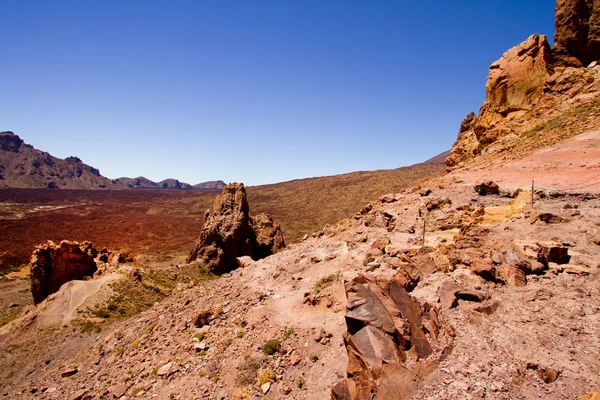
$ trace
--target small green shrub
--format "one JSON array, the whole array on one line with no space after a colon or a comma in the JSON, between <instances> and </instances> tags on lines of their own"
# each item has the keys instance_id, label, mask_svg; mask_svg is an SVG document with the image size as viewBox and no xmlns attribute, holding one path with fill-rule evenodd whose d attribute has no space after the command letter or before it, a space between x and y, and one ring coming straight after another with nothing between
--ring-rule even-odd
<instances>
[{"instance_id":1,"label":"small green shrub","mask_svg":"<svg viewBox=\"0 0 600 400\"><path fill-rule=\"evenodd\" d=\"M271 355L279 351L279 350L281 346L281 342L277 339L273 339L266 342L262 349L263 353L267 355Z\"/></svg>"},{"instance_id":2,"label":"small green shrub","mask_svg":"<svg viewBox=\"0 0 600 400\"><path fill-rule=\"evenodd\" d=\"M236 339L240 339L244 337L244 332L238 332L235 337Z\"/></svg>"},{"instance_id":3,"label":"small green shrub","mask_svg":"<svg viewBox=\"0 0 600 400\"><path fill-rule=\"evenodd\" d=\"M314 287L313 288L313 293L318 293L324 289L330 286L339 280L341 276L341 271L336 271L335 273L325 276L321 278L316 282Z\"/></svg>"},{"instance_id":4,"label":"small green shrub","mask_svg":"<svg viewBox=\"0 0 600 400\"><path fill-rule=\"evenodd\" d=\"M292 327L287 330L286 331L283 336L282 340L285 341L289 339L293 334L294 332L294 328Z\"/></svg>"},{"instance_id":5,"label":"small green shrub","mask_svg":"<svg viewBox=\"0 0 600 400\"><path fill-rule=\"evenodd\" d=\"M197 339L197 340L201 342L205 337L206 336L206 332L200 332L193 336Z\"/></svg>"}]
</instances>

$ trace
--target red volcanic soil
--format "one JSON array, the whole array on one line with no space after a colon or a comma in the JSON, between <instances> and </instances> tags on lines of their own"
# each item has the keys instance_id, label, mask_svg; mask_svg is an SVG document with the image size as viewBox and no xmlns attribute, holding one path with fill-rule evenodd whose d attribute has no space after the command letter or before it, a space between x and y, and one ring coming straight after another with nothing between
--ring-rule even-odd
<instances>
[{"instance_id":1,"label":"red volcanic soil","mask_svg":"<svg viewBox=\"0 0 600 400\"><path fill-rule=\"evenodd\" d=\"M187 253L196 240L202 227L204 211L209 208L219 191L193 192L183 191L133 190L111 191L21 189L2 189L0 195L0 270L27 263L35 246L47 240L59 241L64 239L82 241L91 241L98 248L120 249L129 251L137 255L146 254L161 256Z\"/></svg>"}]
</instances>

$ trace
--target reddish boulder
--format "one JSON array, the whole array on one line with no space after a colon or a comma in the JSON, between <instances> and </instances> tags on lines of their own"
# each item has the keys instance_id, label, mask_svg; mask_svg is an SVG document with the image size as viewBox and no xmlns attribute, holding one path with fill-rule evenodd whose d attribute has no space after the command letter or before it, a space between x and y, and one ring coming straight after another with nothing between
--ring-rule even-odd
<instances>
[{"instance_id":1,"label":"reddish boulder","mask_svg":"<svg viewBox=\"0 0 600 400\"><path fill-rule=\"evenodd\" d=\"M87 242L82 243L66 241L62 241L57 246L53 241L48 241L47 243L37 246L31 258L31 267L30 271L31 285L31 289L35 305L44 300L47 296L58 291L63 284L73 280L80 280L84 278L93 276L97 269L95 258L98 252L91 243Z\"/></svg>"}]
</instances>

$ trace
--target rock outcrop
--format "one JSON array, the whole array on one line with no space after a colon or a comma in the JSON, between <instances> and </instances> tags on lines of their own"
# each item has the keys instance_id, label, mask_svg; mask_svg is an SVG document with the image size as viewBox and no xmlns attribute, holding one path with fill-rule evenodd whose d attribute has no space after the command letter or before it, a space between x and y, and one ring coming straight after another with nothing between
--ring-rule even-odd
<instances>
[{"instance_id":1,"label":"rock outcrop","mask_svg":"<svg viewBox=\"0 0 600 400\"><path fill-rule=\"evenodd\" d=\"M253 256L257 259L268 257L268 256L277 252L285 247L283 235L279 226L274 223L271 217L263 213L261 213L250 217L250 224L254 233L253 252Z\"/></svg>"},{"instance_id":2,"label":"rock outcrop","mask_svg":"<svg viewBox=\"0 0 600 400\"><path fill-rule=\"evenodd\" d=\"M541 133L549 120L574 114L573 109L596 101L600 96L600 69L590 62L600 59L600 0L559 0L557 4L555 45L551 48L545 35L532 35L524 42L507 51L501 58L490 66L486 89L486 99L478 114L470 113L461 124L458 137L446 161L448 169L453 169L463 162L477 156L510 150L519 139ZM573 135L578 133L577 125L586 123L586 119L579 118L569 124Z\"/></svg>"},{"instance_id":3,"label":"rock outcrop","mask_svg":"<svg viewBox=\"0 0 600 400\"><path fill-rule=\"evenodd\" d=\"M553 52L557 65L565 66L582 67L588 66L593 61L600 60L600 0L558 0L556 7L556 16Z\"/></svg>"},{"instance_id":4,"label":"rock outcrop","mask_svg":"<svg viewBox=\"0 0 600 400\"><path fill-rule=\"evenodd\" d=\"M216 274L222 274L238 268L237 257L249 256L255 259L263 258L276 252L285 246L282 233L278 225L274 225L271 218L262 214L251 219L244 184L232 183L224 188L221 194L216 197L212 211L205 212L205 222L196 246L192 249L187 259L187 263L200 259L204 267Z\"/></svg>"},{"instance_id":5,"label":"rock outcrop","mask_svg":"<svg viewBox=\"0 0 600 400\"><path fill-rule=\"evenodd\" d=\"M80 243L67 241L60 241L58 245L51 241L36 247L31 259L31 267L30 274L32 295L36 304L40 303L49 295L58 291L62 285L72 280L80 280L84 278L93 276L97 269L95 258L98 252L91 243L87 242Z\"/></svg>"},{"instance_id":6,"label":"rock outcrop","mask_svg":"<svg viewBox=\"0 0 600 400\"><path fill-rule=\"evenodd\" d=\"M344 338L348 353L347 378L337 383L332 389L332 398L337 400L409 398L436 368L435 358L440 356L441 351L435 351L431 342L435 342L436 349L442 349L451 345L453 338L452 328L440 321L436 310L429 305L423 306L401 286L393 280L384 285L379 285L373 278L366 276L359 276L345 284L346 294L348 303L346 317L347 332ZM420 360L417 364L411 360ZM412 372L417 369L418 373Z\"/></svg>"}]
</instances>

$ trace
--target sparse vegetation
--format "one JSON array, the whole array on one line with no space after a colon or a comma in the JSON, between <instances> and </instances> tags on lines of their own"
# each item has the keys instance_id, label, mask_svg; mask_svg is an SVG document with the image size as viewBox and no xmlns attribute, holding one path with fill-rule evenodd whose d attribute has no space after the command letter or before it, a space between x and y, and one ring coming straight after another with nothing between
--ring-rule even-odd
<instances>
[{"instance_id":1,"label":"sparse vegetation","mask_svg":"<svg viewBox=\"0 0 600 400\"><path fill-rule=\"evenodd\" d=\"M313 293L319 293L324 289L330 286L339 280L341 276L341 271L337 271L334 273L321 278L317 281L312 289Z\"/></svg>"},{"instance_id":2,"label":"sparse vegetation","mask_svg":"<svg viewBox=\"0 0 600 400\"><path fill-rule=\"evenodd\" d=\"M296 385L299 389L303 389L304 385L305 387L305 382L304 378L300 377L296 379Z\"/></svg>"},{"instance_id":3,"label":"sparse vegetation","mask_svg":"<svg viewBox=\"0 0 600 400\"><path fill-rule=\"evenodd\" d=\"M261 362L260 358L254 355L245 358L242 362L238 367L239 372L236 377L236 385L241 386L245 386L254 384L257 376L258 371L261 366Z\"/></svg>"},{"instance_id":4,"label":"sparse vegetation","mask_svg":"<svg viewBox=\"0 0 600 400\"><path fill-rule=\"evenodd\" d=\"M272 371L273 370L260 368L258 372L258 383L259 385L263 385L265 383L275 381L276 377L276 373Z\"/></svg>"},{"instance_id":5,"label":"sparse vegetation","mask_svg":"<svg viewBox=\"0 0 600 400\"><path fill-rule=\"evenodd\" d=\"M292 327L285 331L283 336L282 341L286 341L287 340L292 336L294 332L294 328Z\"/></svg>"},{"instance_id":6,"label":"sparse vegetation","mask_svg":"<svg viewBox=\"0 0 600 400\"><path fill-rule=\"evenodd\" d=\"M240 339L244 337L244 332L238 332L235 337L236 339Z\"/></svg>"},{"instance_id":7,"label":"sparse vegetation","mask_svg":"<svg viewBox=\"0 0 600 400\"><path fill-rule=\"evenodd\" d=\"M279 351L281 346L281 342L277 339L273 339L266 342L262 349L262 352L266 355L271 355Z\"/></svg>"},{"instance_id":8,"label":"sparse vegetation","mask_svg":"<svg viewBox=\"0 0 600 400\"><path fill-rule=\"evenodd\" d=\"M201 342L205 337L206 336L206 332L201 332L194 335L194 338L198 339L197 340Z\"/></svg>"},{"instance_id":9,"label":"sparse vegetation","mask_svg":"<svg viewBox=\"0 0 600 400\"><path fill-rule=\"evenodd\" d=\"M316 362L319 359L317 354L315 352L311 352L309 356L309 360L312 362Z\"/></svg>"}]
</instances>

